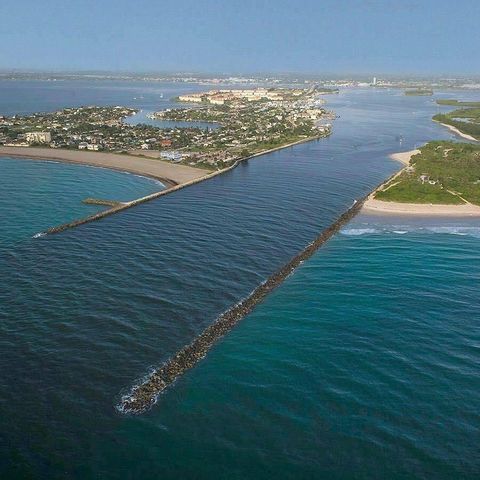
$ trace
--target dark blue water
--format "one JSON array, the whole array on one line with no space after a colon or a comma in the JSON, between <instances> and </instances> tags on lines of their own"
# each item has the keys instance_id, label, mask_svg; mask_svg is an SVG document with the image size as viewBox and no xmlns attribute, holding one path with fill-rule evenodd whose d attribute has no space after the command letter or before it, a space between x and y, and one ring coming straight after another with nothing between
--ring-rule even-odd
<instances>
[{"instance_id":1,"label":"dark blue water","mask_svg":"<svg viewBox=\"0 0 480 480\"><path fill-rule=\"evenodd\" d=\"M340 114L331 137L253 160L225 175L61 235L28 240L0 255L3 282L0 295L1 352L0 411L1 473L8 478L322 478L475 478L478 471L479 406L478 387L478 282L480 276L475 229L459 236L433 230L427 233L403 226L375 227L370 220L351 227L367 235L353 235L347 230L322 249L213 350L211 355L161 396L154 408L143 416L129 417L117 413L114 406L125 389L163 361L300 250L345 209L399 167L386 154L409 149L432 138L453 138L429 119L436 109L430 98L406 97L395 91L352 90L333 97L332 107Z\"/></svg>"}]
</instances>

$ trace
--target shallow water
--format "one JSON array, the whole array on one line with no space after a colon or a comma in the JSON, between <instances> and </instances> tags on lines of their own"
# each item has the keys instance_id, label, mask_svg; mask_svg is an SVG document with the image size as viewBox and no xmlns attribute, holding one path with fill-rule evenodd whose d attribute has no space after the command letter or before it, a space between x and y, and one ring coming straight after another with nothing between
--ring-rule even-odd
<instances>
[{"instance_id":1,"label":"shallow water","mask_svg":"<svg viewBox=\"0 0 480 480\"><path fill-rule=\"evenodd\" d=\"M454 138L429 118L437 110L430 98L406 97L395 91L350 90L328 98L339 116L330 139L304 144L252 160L229 173L119 214L62 234L18 243L0 256L3 284L0 290L1 362L0 445L3 457L0 471L4 477L81 478L474 478L478 471L479 401L475 380L478 367L478 237L434 231L423 232L404 224L381 225L363 217L348 226L295 273L213 350L202 363L176 382L146 415L133 417L118 414L114 407L122 392L190 340L223 311L243 297L314 238L342 212L400 166L386 157L391 152L410 149L432 138Z\"/></svg>"}]
</instances>

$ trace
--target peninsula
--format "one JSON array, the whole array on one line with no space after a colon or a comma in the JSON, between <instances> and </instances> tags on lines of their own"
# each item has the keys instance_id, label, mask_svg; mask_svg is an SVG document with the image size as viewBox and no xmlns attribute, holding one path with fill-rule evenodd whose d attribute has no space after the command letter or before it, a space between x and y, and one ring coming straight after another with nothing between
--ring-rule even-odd
<instances>
[{"instance_id":1,"label":"peninsula","mask_svg":"<svg viewBox=\"0 0 480 480\"><path fill-rule=\"evenodd\" d=\"M363 208L366 213L374 213L430 216L434 215L447 216L480 216L480 146L469 144L444 141L434 141L427 144L420 149L392 157L397 160L408 161L404 168L370 195Z\"/></svg>"},{"instance_id":2,"label":"peninsula","mask_svg":"<svg viewBox=\"0 0 480 480\"><path fill-rule=\"evenodd\" d=\"M211 122L221 127L211 130L204 136L177 153L179 159L189 164L221 167L231 164L237 160L299 142L330 135L331 125L328 121L334 118L333 114L323 109L324 100L319 98L324 92L313 87L308 89L264 88L237 90L216 90L179 96L178 101L196 104L196 108L179 108L163 110L153 114L152 118L161 120L189 122Z\"/></svg>"},{"instance_id":3,"label":"peninsula","mask_svg":"<svg viewBox=\"0 0 480 480\"><path fill-rule=\"evenodd\" d=\"M10 117L0 116L0 155L30 159L40 159L83 164L125 171L158 179L166 186L166 190L125 203L112 199L95 201L111 208L93 216L48 229L46 233L54 233L107 216L230 170L244 160L297 144L327 136L331 131L330 121L335 116L323 108L324 100L319 98L326 91L313 86L308 88L261 88L237 90L218 90L181 96L177 100L198 104L193 107L171 109L154 113L152 117L173 122L169 129L151 125L125 123L125 118L136 114L137 110L123 106L67 108L56 112ZM201 128L193 122L214 122L218 128ZM192 122L190 127L176 127L178 120Z\"/></svg>"},{"instance_id":4,"label":"peninsula","mask_svg":"<svg viewBox=\"0 0 480 480\"><path fill-rule=\"evenodd\" d=\"M441 105L447 105L463 107L473 107L471 108L462 108L443 114L438 114L433 117L433 120L445 126L458 135L470 141L480 141L480 102L460 102L456 100L437 100L437 103Z\"/></svg>"},{"instance_id":5,"label":"peninsula","mask_svg":"<svg viewBox=\"0 0 480 480\"><path fill-rule=\"evenodd\" d=\"M409 89L404 92L406 96L432 96L433 94L433 90L426 88L418 88L414 89Z\"/></svg>"},{"instance_id":6,"label":"peninsula","mask_svg":"<svg viewBox=\"0 0 480 480\"><path fill-rule=\"evenodd\" d=\"M307 89L279 88L211 91L199 94L183 95L177 100L199 103L193 108L180 108L157 112L152 117L164 120L171 120L171 127L161 128L153 125L125 123L125 118L136 114L137 110L123 106L67 108L56 112L10 117L0 116L0 147L18 147L43 147L45 152L41 157L69 161L85 159L84 163L91 164L93 155L64 154L63 151L100 152L134 155L149 158L145 163L137 161L130 171L137 173L151 174L149 166L144 172L138 170L142 164L149 165L153 162L165 162L210 170L220 170L230 166L240 159L300 142L322 137L330 133L331 125L327 122L334 116L322 108L324 101L319 98L324 92L312 87ZM101 160L102 166L121 169L130 162L116 155L107 161ZM201 128L193 122L216 122L220 128ZM176 127L177 120L191 121L191 127Z\"/></svg>"}]
</instances>

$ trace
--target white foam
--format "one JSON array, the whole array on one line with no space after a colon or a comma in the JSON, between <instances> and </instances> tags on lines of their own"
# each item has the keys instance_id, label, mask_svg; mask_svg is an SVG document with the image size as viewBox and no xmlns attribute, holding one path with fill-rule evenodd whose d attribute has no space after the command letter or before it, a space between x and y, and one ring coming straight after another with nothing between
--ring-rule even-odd
<instances>
[{"instance_id":1,"label":"white foam","mask_svg":"<svg viewBox=\"0 0 480 480\"><path fill-rule=\"evenodd\" d=\"M41 233L37 233L32 236L32 238L40 238L47 235L46 234L45 232L39 232Z\"/></svg>"},{"instance_id":2,"label":"white foam","mask_svg":"<svg viewBox=\"0 0 480 480\"><path fill-rule=\"evenodd\" d=\"M461 236L470 236L476 238L480 238L480 226L444 225L377 225L373 226L362 226L342 229L340 233L347 236L356 236L376 234L397 235L405 235L409 233L428 234L445 234Z\"/></svg>"},{"instance_id":3,"label":"white foam","mask_svg":"<svg viewBox=\"0 0 480 480\"><path fill-rule=\"evenodd\" d=\"M441 234L446 234L464 236L472 236L480 239L480 227L473 227L451 226L433 226L431 227L427 227L426 230L432 233Z\"/></svg>"},{"instance_id":4,"label":"white foam","mask_svg":"<svg viewBox=\"0 0 480 480\"><path fill-rule=\"evenodd\" d=\"M341 232L344 235L353 236L357 236L366 234L370 234L379 233L379 230L372 228L348 228L346 229L342 229Z\"/></svg>"}]
</instances>

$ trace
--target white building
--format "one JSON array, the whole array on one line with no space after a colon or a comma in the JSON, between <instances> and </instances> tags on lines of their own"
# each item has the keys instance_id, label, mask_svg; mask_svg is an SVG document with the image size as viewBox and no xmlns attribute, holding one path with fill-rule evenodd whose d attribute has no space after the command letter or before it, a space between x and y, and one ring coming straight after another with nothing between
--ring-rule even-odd
<instances>
[{"instance_id":1,"label":"white building","mask_svg":"<svg viewBox=\"0 0 480 480\"><path fill-rule=\"evenodd\" d=\"M177 162L181 161L183 157L182 154L179 153L175 151L166 151L160 153L160 157L171 161L173 162Z\"/></svg>"},{"instance_id":2,"label":"white building","mask_svg":"<svg viewBox=\"0 0 480 480\"><path fill-rule=\"evenodd\" d=\"M26 132L25 134L25 138L29 144L36 143L50 143L51 141L51 133L49 132Z\"/></svg>"},{"instance_id":3,"label":"white building","mask_svg":"<svg viewBox=\"0 0 480 480\"><path fill-rule=\"evenodd\" d=\"M98 151L100 150L100 146L97 144L87 144L87 149L93 151Z\"/></svg>"},{"instance_id":4,"label":"white building","mask_svg":"<svg viewBox=\"0 0 480 480\"><path fill-rule=\"evenodd\" d=\"M190 102L201 103L203 100L203 94L188 94L186 95L181 95L178 97L179 101L184 102Z\"/></svg>"}]
</instances>

